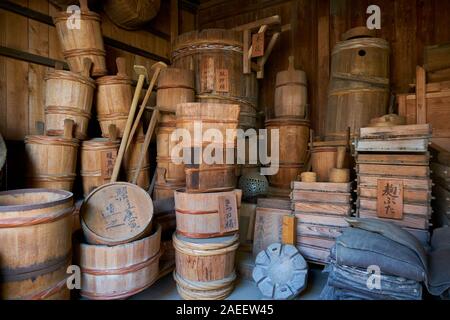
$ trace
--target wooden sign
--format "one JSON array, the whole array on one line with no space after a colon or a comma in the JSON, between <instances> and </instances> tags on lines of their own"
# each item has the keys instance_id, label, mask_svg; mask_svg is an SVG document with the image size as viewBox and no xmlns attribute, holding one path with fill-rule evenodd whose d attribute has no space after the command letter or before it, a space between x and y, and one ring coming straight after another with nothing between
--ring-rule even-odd
<instances>
[{"instance_id":1,"label":"wooden sign","mask_svg":"<svg viewBox=\"0 0 450 320\"><path fill-rule=\"evenodd\" d=\"M229 92L229 74L227 69L218 69L216 75L216 91L219 92L225 92L225 93Z\"/></svg>"},{"instance_id":2,"label":"wooden sign","mask_svg":"<svg viewBox=\"0 0 450 320\"><path fill-rule=\"evenodd\" d=\"M214 58L212 57L202 57L200 63L200 71L201 75L200 80L200 88L201 92L198 93L212 92L214 91L215 79L215 67Z\"/></svg>"},{"instance_id":3,"label":"wooden sign","mask_svg":"<svg viewBox=\"0 0 450 320\"><path fill-rule=\"evenodd\" d=\"M252 48L253 48L251 57L254 58L260 57L264 56L265 38L265 37L264 33L257 33L252 35Z\"/></svg>"},{"instance_id":4,"label":"wooden sign","mask_svg":"<svg viewBox=\"0 0 450 320\"><path fill-rule=\"evenodd\" d=\"M239 230L237 204L237 200L235 195L230 195L224 196L219 197L219 213L221 225L221 233L226 233L235 231Z\"/></svg>"},{"instance_id":5,"label":"wooden sign","mask_svg":"<svg viewBox=\"0 0 450 320\"><path fill-rule=\"evenodd\" d=\"M103 151L101 154L102 178L109 181L111 178L115 163L117 155L117 151Z\"/></svg>"},{"instance_id":6,"label":"wooden sign","mask_svg":"<svg viewBox=\"0 0 450 320\"><path fill-rule=\"evenodd\" d=\"M403 180L385 179L379 179L377 187L377 216L380 218L400 220L404 219L403 218Z\"/></svg>"}]
</instances>

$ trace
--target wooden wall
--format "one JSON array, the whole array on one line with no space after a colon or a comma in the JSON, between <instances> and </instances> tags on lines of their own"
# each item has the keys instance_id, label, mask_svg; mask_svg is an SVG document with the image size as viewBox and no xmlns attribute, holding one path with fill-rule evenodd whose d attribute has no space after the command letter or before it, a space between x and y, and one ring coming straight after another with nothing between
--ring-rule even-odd
<instances>
[{"instance_id":1,"label":"wooden wall","mask_svg":"<svg viewBox=\"0 0 450 320\"><path fill-rule=\"evenodd\" d=\"M293 22L293 34L283 34L267 64L265 77L260 87L260 106L267 111L267 116L271 118L276 73L287 68L288 56L294 54L297 67L306 71L309 82L309 99L312 109L313 126L318 134L323 134L324 128L331 51L343 32L353 27L365 25L367 17L366 10L368 6L374 4L381 7L382 27L378 35L391 43L391 77L392 91L395 93L408 92L409 84L414 82L416 64L423 64L423 46L450 41L450 1L444 0L280 0L256 0L252 1L232 0L210 0L201 3L198 14L198 28L224 27L229 28L258 19L277 14L281 16L282 24Z\"/></svg>"},{"instance_id":2,"label":"wooden wall","mask_svg":"<svg viewBox=\"0 0 450 320\"><path fill-rule=\"evenodd\" d=\"M27 62L22 60L0 55L0 132L6 140L21 141L27 134L37 134L36 121L44 121L44 100L45 88L44 77L49 68L45 65ZM168 60L170 56L170 1L162 1L161 9L158 15L151 23L146 30L132 31L127 31L116 26L102 13L102 31L105 36L137 49L131 52L124 49L107 45L107 67L111 74L116 72L115 63L115 58L119 56L126 57L128 74L133 76L133 64L140 64L150 67L159 56ZM44 57L63 61L63 57L57 37L55 27L39 21L4 9L0 9L0 46L14 49ZM13 3L45 15L51 16L60 10L46 0L12 0ZM195 12L180 9L179 20L179 28L181 33L195 29L196 23L196 17ZM134 52L143 52L138 55Z\"/></svg>"}]
</instances>

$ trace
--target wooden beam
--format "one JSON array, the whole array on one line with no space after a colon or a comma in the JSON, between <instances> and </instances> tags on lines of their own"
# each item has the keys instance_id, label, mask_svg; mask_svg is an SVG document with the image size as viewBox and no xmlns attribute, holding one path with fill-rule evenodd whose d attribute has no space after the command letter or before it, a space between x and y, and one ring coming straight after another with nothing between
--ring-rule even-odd
<instances>
[{"instance_id":1,"label":"wooden beam","mask_svg":"<svg viewBox=\"0 0 450 320\"><path fill-rule=\"evenodd\" d=\"M263 25L268 25L281 24L281 20L280 16L277 15L265 18L246 24L235 27L233 30L237 31L252 30L256 29L262 26Z\"/></svg>"},{"instance_id":2,"label":"wooden beam","mask_svg":"<svg viewBox=\"0 0 450 320\"><path fill-rule=\"evenodd\" d=\"M170 38L171 44L172 46L179 33L179 1L177 0L171 0L170 11L170 20L171 18L170 25Z\"/></svg>"},{"instance_id":3,"label":"wooden beam","mask_svg":"<svg viewBox=\"0 0 450 320\"><path fill-rule=\"evenodd\" d=\"M261 69L258 73L257 71L257 78L260 79L264 78L264 67L277 41L280 36L281 33L275 33L272 37L271 39L264 55L262 58L260 58L258 63Z\"/></svg>"},{"instance_id":4,"label":"wooden beam","mask_svg":"<svg viewBox=\"0 0 450 320\"><path fill-rule=\"evenodd\" d=\"M251 33L250 30L244 30L243 33L243 73L246 74L250 74L251 72L250 64L251 60L251 56L249 56L249 50Z\"/></svg>"},{"instance_id":5,"label":"wooden beam","mask_svg":"<svg viewBox=\"0 0 450 320\"><path fill-rule=\"evenodd\" d=\"M57 60L42 56L11 48L0 46L0 56L3 56L35 64L49 67L54 68L56 63L62 63L65 70L69 70L69 67L66 62Z\"/></svg>"},{"instance_id":6,"label":"wooden beam","mask_svg":"<svg viewBox=\"0 0 450 320\"><path fill-rule=\"evenodd\" d=\"M420 66L417 66L416 71L416 94L417 98L416 102L417 106L417 124L427 124L427 120L426 91L426 73L424 68Z\"/></svg>"}]
</instances>

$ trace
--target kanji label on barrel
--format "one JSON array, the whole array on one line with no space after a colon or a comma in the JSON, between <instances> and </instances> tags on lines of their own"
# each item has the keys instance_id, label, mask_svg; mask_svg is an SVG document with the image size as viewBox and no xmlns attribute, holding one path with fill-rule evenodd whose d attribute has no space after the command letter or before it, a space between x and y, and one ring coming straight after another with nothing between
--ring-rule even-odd
<instances>
[{"instance_id":1,"label":"kanji label on barrel","mask_svg":"<svg viewBox=\"0 0 450 320\"><path fill-rule=\"evenodd\" d=\"M239 230L238 221L238 215L237 200L235 195L230 195L228 196L223 196L219 197L219 214L221 222L221 233L227 233Z\"/></svg>"}]
</instances>

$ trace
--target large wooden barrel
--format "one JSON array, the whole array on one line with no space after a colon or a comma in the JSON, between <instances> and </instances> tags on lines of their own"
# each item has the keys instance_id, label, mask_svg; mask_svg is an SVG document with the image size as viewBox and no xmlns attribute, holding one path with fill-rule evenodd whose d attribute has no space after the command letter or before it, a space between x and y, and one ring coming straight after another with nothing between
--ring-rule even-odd
<instances>
[{"instance_id":1,"label":"large wooden barrel","mask_svg":"<svg viewBox=\"0 0 450 320\"><path fill-rule=\"evenodd\" d=\"M32 188L37 188L58 189L70 191L72 190L76 175L77 156L79 144L78 140L61 137L37 136L27 136L25 139L25 146L27 161L27 170L26 174L27 180L27 185Z\"/></svg>"},{"instance_id":2,"label":"large wooden barrel","mask_svg":"<svg viewBox=\"0 0 450 320\"><path fill-rule=\"evenodd\" d=\"M177 223L177 233L188 238L209 238L225 236L237 233L239 229L238 220L238 215L241 204L242 196L242 190L237 190L226 192L196 194L188 193L183 190L175 191L175 206ZM226 206L232 209L228 212L225 211ZM227 212L230 216L227 219Z\"/></svg>"},{"instance_id":3,"label":"large wooden barrel","mask_svg":"<svg viewBox=\"0 0 450 320\"><path fill-rule=\"evenodd\" d=\"M157 99L157 106L161 108L176 113L176 106L181 103L195 102L195 80L194 73L192 70L176 68L165 68L161 73L158 80Z\"/></svg>"},{"instance_id":4,"label":"large wooden barrel","mask_svg":"<svg viewBox=\"0 0 450 320\"><path fill-rule=\"evenodd\" d=\"M209 239L189 239L176 234L173 235L173 243L176 253L176 270L174 274L178 292L183 299L190 300L219 300L224 299L232 293L236 277L235 270L235 254L239 244L239 237L237 234L233 236Z\"/></svg>"},{"instance_id":5,"label":"large wooden barrel","mask_svg":"<svg viewBox=\"0 0 450 320\"><path fill-rule=\"evenodd\" d=\"M82 284L80 294L86 298L96 300L103 300L124 299L140 292L148 288L157 280L159 272L159 259L161 255L160 247L161 239L161 228L158 224L157 230L149 237L126 244L114 246L92 245L82 243L78 245L76 255L78 264L81 269L81 282Z\"/></svg>"},{"instance_id":6,"label":"large wooden barrel","mask_svg":"<svg viewBox=\"0 0 450 320\"><path fill-rule=\"evenodd\" d=\"M338 43L333 50L332 55L331 74L328 98L326 129L326 140L345 140L347 127L351 127L351 135L356 136L360 128L369 124L372 119L386 114L389 98L389 59L390 49L389 44L385 39L363 37L346 40Z\"/></svg>"},{"instance_id":7,"label":"large wooden barrel","mask_svg":"<svg viewBox=\"0 0 450 320\"><path fill-rule=\"evenodd\" d=\"M145 137L143 136L137 136L134 140L130 145L128 150L124 156L124 163L123 161L127 181L131 182L133 180L138 164L142 148L143 148ZM149 156L147 151L147 153L139 173L137 181L137 185L145 190L149 189L151 181L150 174L150 161Z\"/></svg>"},{"instance_id":8,"label":"large wooden barrel","mask_svg":"<svg viewBox=\"0 0 450 320\"><path fill-rule=\"evenodd\" d=\"M91 59L93 63L92 72L92 76L96 77L106 75L107 73L105 58L106 53L104 47L103 38L101 30L101 19L99 14L88 10L86 0L80 1L81 8L80 19L74 22L79 22L79 26L72 27L71 22L73 13L64 11L60 12L54 17L54 21L65 59L66 59L72 72L82 72L83 68L83 60L87 58Z\"/></svg>"},{"instance_id":9,"label":"large wooden barrel","mask_svg":"<svg viewBox=\"0 0 450 320\"><path fill-rule=\"evenodd\" d=\"M72 72L60 70L56 70L48 73L45 78L46 84L45 117L46 135L59 136L63 134L64 130L64 122L67 118L73 120L75 124L75 137L82 140L86 139L89 121L91 117L91 111L94 94L95 82L91 79L80 74Z\"/></svg>"},{"instance_id":10,"label":"large wooden barrel","mask_svg":"<svg viewBox=\"0 0 450 320\"><path fill-rule=\"evenodd\" d=\"M129 30L133 30L141 28L155 17L159 11L160 7L160 0L107 0L103 2L103 8L108 17L117 25L122 28Z\"/></svg>"},{"instance_id":11,"label":"large wooden barrel","mask_svg":"<svg viewBox=\"0 0 450 320\"><path fill-rule=\"evenodd\" d=\"M122 137L126 124L132 100L132 80L127 76L125 62L123 58L117 58L117 64L118 74L111 76L105 76L96 80L97 86L96 105L98 121L99 121L103 137L109 137L109 133L108 129L111 124L115 125L117 129L117 133L118 137Z\"/></svg>"},{"instance_id":12,"label":"large wooden barrel","mask_svg":"<svg viewBox=\"0 0 450 320\"><path fill-rule=\"evenodd\" d=\"M288 70L284 71L278 73L276 79L275 98L274 111L275 117L307 118L307 83L306 72L299 70L295 70L294 63L294 58L292 55L289 59L289 65Z\"/></svg>"},{"instance_id":13,"label":"large wooden barrel","mask_svg":"<svg viewBox=\"0 0 450 320\"><path fill-rule=\"evenodd\" d=\"M243 75L243 44L242 33L231 30L221 29L206 29L199 31L193 31L181 35L175 40L173 54L173 65L178 68L193 69L196 75L195 87L198 101L202 102L239 104L242 109L240 126L244 128L256 127L256 111L258 103L258 84L254 73L247 75Z\"/></svg>"},{"instance_id":14,"label":"large wooden barrel","mask_svg":"<svg viewBox=\"0 0 450 320\"><path fill-rule=\"evenodd\" d=\"M60 190L30 189L0 192L0 299L24 299L28 300L53 299L70 299L70 294L66 283L68 276L66 270L71 263L72 231L73 215L73 197L72 193Z\"/></svg>"},{"instance_id":15,"label":"large wooden barrel","mask_svg":"<svg viewBox=\"0 0 450 320\"><path fill-rule=\"evenodd\" d=\"M81 173L84 196L86 197L93 190L102 185L109 183L110 181L113 169L117 155L120 143L119 141L113 141L103 138L96 138L82 143L81 152Z\"/></svg>"},{"instance_id":16,"label":"large wooden barrel","mask_svg":"<svg viewBox=\"0 0 450 320\"><path fill-rule=\"evenodd\" d=\"M272 139L275 132L274 130L278 130L279 136L279 144L276 144L277 148L279 145L279 169L277 174L268 176L269 182L272 187L283 189L291 189L291 182L296 180L298 176L303 172L303 168L306 158L309 139L310 122L306 120L300 120L285 118L279 118L266 121L266 127L268 131L268 145L269 153L273 156L271 148ZM276 163L276 159L271 160Z\"/></svg>"}]
</instances>

